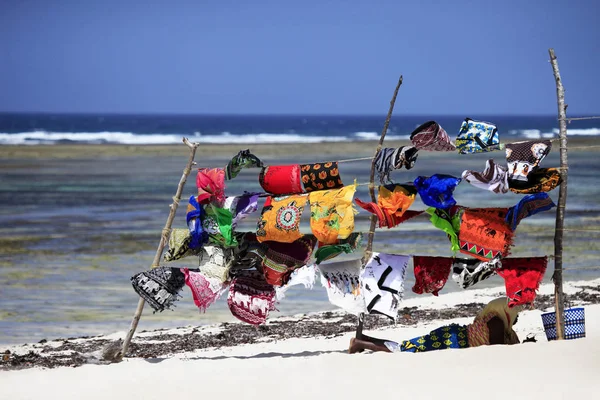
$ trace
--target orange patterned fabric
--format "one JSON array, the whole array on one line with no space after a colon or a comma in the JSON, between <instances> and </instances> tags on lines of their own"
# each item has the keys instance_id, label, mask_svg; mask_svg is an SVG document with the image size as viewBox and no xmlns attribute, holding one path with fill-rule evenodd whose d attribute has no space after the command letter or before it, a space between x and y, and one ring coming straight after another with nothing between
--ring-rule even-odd
<instances>
[{"instance_id":1,"label":"orange patterned fabric","mask_svg":"<svg viewBox=\"0 0 600 400\"><path fill-rule=\"evenodd\" d=\"M497 257L502 258L508 256L512 243L514 234L509 225L505 220L508 209L504 208L465 208L461 218L461 223L458 235L460 248L460 252L470 255L483 261L488 261Z\"/></svg>"},{"instance_id":2,"label":"orange patterned fabric","mask_svg":"<svg viewBox=\"0 0 600 400\"><path fill-rule=\"evenodd\" d=\"M300 166L301 172L301 178L305 191L309 192L321 190L340 188L343 184L340 176L337 162L323 162L325 163L305 164Z\"/></svg>"},{"instance_id":3,"label":"orange patterned fabric","mask_svg":"<svg viewBox=\"0 0 600 400\"><path fill-rule=\"evenodd\" d=\"M331 190L317 191L310 193L308 198L310 203L311 215L310 223L311 229L316 238L323 244L337 244L339 239L345 239L354 231L354 216L356 212L354 208L352 200L356 190L356 185L350 185L339 189Z\"/></svg>"},{"instance_id":4,"label":"orange patterned fabric","mask_svg":"<svg viewBox=\"0 0 600 400\"><path fill-rule=\"evenodd\" d=\"M308 194L277 197L268 197L264 205L257 227L256 237L259 242L272 241L287 243L292 243L304 235L299 230L300 220L305 206L308 199Z\"/></svg>"},{"instance_id":5,"label":"orange patterned fabric","mask_svg":"<svg viewBox=\"0 0 600 400\"><path fill-rule=\"evenodd\" d=\"M420 214L422 211L416 212L406 211L414 203L417 192L413 185L392 184L379 187L377 204L362 202L359 198L354 201L362 208L376 215L379 221L379 227L384 227L391 228L412 217Z\"/></svg>"}]
</instances>

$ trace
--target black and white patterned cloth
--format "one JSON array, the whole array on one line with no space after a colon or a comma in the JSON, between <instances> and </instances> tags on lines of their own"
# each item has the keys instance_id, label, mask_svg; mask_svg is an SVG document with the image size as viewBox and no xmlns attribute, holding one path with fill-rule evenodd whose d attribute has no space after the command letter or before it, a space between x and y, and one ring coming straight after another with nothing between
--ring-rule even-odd
<instances>
[{"instance_id":1,"label":"black and white patterned cloth","mask_svg":"<svg viewBox=\"0 0 600 400\"><path fill-rule=\"evenodd\" d=\"M391 183L390 174L393 170L402 168L403 167L408 170L414 167L416 161L418 156L418 149L412 146L404 146L397 148L382 148L377 154L375 158L375 167L378 172L381 184Z\"/></svg>"},{"instance_id":2,"label":"black and white patterned cloth","mask_svg":"<svg viewBox=\"0 0 600 400\"><path fill-rule=\"evenodd\" d=\"M501 263L499 259L494 259L488 262L481 261L477 259L467 259L455 258L452 264L452 278L461 288L466 289L496 274L496 270L501 267Z\"/></svg>"},{"instance_id":3,"label":"black and white patterned cloth","mask_svg":"<svg viewBox=\"0 0 600 400\"><path fill-rule=\"evenodd\" d=\"M138 273L131 278L132 285L137 294L141 297L153 308L154 312L160 311L161 312L172 307L173 303L180 297L179 293L185 284L185 277L179 268L172 268L162 266L151 270Z\"/></svg>"}]
</instances>

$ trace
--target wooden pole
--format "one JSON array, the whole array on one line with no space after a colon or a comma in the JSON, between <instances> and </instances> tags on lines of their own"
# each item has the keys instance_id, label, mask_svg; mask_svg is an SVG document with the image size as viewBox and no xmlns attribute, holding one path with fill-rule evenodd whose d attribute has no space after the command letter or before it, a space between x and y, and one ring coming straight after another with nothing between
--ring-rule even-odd
<instances>
[{"instance_id":1,"label":"wooden pole","mask_svg":"<svg viewBox=\"0 0 600 400\"><path fill-rule=\"evenodd\" d=\"M567 127L566 108L564 90L554 49L549 49L550 60L555 78L557 98L559 127L560 149L560 173L562 180L559 189L558 205L556 215L554 243L555 248L554 259L554 268L553 279L555 286L555 301L556 323L557 336L558 340L564 340L564 305L563 282L562 271L563 273L563 261L562 257L563 249L563 239L564 217L566 205L567 191L568 162L567 159Z\"/></svg>"},{"instance_id":2,"label":"wooden pole","mask_svg":"<svg viewBox=\"0 0 600 400\"><path fill-rule=\"evenodd\" d=\"M159 266L160 258L165 247L168 242L171 232L171 228L181 197L182 192L193 165L196 151L200 143L191 143L187 138L183 138L183 142L190 150L190 155L186 166L179 182L175 196L173 198L173 202L170 206L170 212L164 227L162 231L160 240L151 268L155 268ZM129 330L124 340L121 351L116 357L119 362L126 355L129 345L134 334L141 316L145 302L144 298L140 298Z\"/></svg>"},{"instance_id":3,"label":"wooden pole","mask_svg":"<svg viewBox=\"0 0 600 400\"><path fill-rule=\"evenodd\" d=\"M381 149L388 129L398 92L403 82L403 77L401 74L391 100L389 109L379 141L372 161L370 173L369 189L371 201L375 203L376 202L374 186L375 164L376 158ZM368 234L367 243L362 262L363 266L364 266L371 256L372 251L372 247L377 220L376 214L372 214L370 218L370 228ZM363 325L365 316L364 313L359 313L358 324L355 337L360 339L362 336Z\"/></svg>"}]
</instances>

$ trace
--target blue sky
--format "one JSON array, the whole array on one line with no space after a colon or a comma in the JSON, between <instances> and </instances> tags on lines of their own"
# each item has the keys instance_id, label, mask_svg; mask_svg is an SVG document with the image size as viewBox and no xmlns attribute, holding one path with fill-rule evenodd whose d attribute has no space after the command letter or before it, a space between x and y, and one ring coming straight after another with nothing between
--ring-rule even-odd
<instances>
[{"instance_id":1,"label":"blue sky","mask_svg":"<svg viewBox=\"0 0 600 400\"><path fill-rule=\"evenodd\" d=\"M241 114L385 114L399 74L405 77L395 108L395 114L465 115L484 114L556 114L556 93L547 48L555 48L565 86L570 115L600 113L600 45L599 2L578 0L551 2L539 0L471 1L466 0L378 1L325 0L315 1L201 1L123 1L0 0L0 111Z\"/></svg>"}]
</instances>

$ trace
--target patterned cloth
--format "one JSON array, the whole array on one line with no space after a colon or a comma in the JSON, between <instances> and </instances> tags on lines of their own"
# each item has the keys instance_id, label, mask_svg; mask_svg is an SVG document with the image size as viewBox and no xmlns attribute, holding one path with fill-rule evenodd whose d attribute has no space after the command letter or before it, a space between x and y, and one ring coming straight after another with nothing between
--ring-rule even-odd
<instances>
[{"instance_id":1,"label":"patterned cloth","mask_svg":"<svg viewBox=\"0 0 600 400\"><path fill-rule=\"evenodd\" d=\"M431 293L436 296L438 296L439 291L444 287L450 273L452 261L452 258L442 257L418 256L413 256L415 283L412 289L413 292L418 294Z\"/></svg>"},{"instance_id":2,"label":"patterned cloth","mask_svg":"<svg viewBox=\"0 0 600 400\"><path fill-rule=\"evenodd\" d=\"M258 222L256 235L259 242L272 241L290 243L295 241L303 236L299 229L301 217L308 199L308 195L290 195L292 196L272 197L268 197L265 202L260 218Z\"/></svg>"},{"instance_id":3,"label":"patterned cloth","mask_svg":"<svg viewBox=\"0 0 600 400\"><path fill-rule=\"evenodd\" d=\"M514 180L509 182L510 190L515 193L522 194L531 194L543 192L548 192L556 188L562 181L560 170L556 168L538 168L528 174L527 181L520 181Z\"/></svg>"},{"instance_id":4,"label":"patterned cloth","mask_svg":"<svg viewBox=\"0 0 600 400\"><path fill-rule=\"evenodd\" d=\"M506 144L506 156L508 167L508 176L509 184L514 181L519 181L528 182L528 174L537 169L539 164L546 156L550 152L552 145L550 140L544 140L542 141L528 141Z\"/></svg>"},{"instance_id":5,"label":"patterned cloth","mask_svg":"<svg viewBox=\"0 0 600 400\"><path fill-rule=\"evenodd\" d=\"M254 325L259 325L265 323L268 316L269 312L275 310L275 290L271 285L267 284L261 272L254 270L246 270L239 273L232 281L230 286L227 300L228 306L233 316L244 322Z\"/></svg>"},{"instance_id":6,"label":"patterned cloth","mask_svg":"<svg viewBox=\"0 0 600 400\"><path fill-rule=\"evenodd\" d=\"M483 261L488 261L498 257L502 258L507 256L513 243L513 232L505 220L508 209L502 208L466 208L462 215L460 229L458 235L461 252L472 256Z\"/></svg>"},{"instance_id":7,"label":"patterned cloth","mask_svg":"<svg viewBox=\"0 0 600 400\"><path fill-rule=\"evenodd\" d=\"M315 237L311 235L305 235L292 243L270 242L266 242L268 245L262 264L262 269L267 283L276 286L281 286L287 283L291 274L294 270L303 266L308 262L316 245L317 241Z\"/></svg>"},{"instance_id":8,"label":"patterned cloth","mask_svg":"<svg viewBox=\"0 0 600 400\"><path fill-rule=\"evenodd\" d=\"M406 270L410 257L405 255L398 255L373 252L365 267L360 275L362 287L364 291L365 301L369 313L385 315L394 321L396 321L399 304L404 296L404 280Z\"/></svg>"},{"instance_id":9,"label":"patterned cloth","mask_svg":"<svg viewBox=\"0 0 600 400\"><path fill-rule=\"evenodd\" d=\"M315 252L316 265L320 265L323 261L329 260L343 253L349 254L355 251L361 244L363 236L362 232L354 232L345 239L338 239L337 243L328 245L320 243L318 248Z\"/></svg>"},{"instance_id":10,"label":"patterned cloth","mask_svg":"<svg viewBox=\"0 0 600 400\"><path fill-rule=\"evenodd\" d=\"M528 195L523 197L518 204L510 208L507 213L505 220L510 226L513 231L515 230L522 219L538 213L552 209L555 205L550 197L545 193L537 193L539 194Z\"/></svg>"},{"instance_id":11,"label":"patterned cloth","mask_svg":"<svg viewBox=\"0 0 600 400\"><path fill-rule=\"evenodd\" d=\"M366 311L364 294L360 282L361 260L350 260L346 261L328 263L319 265L318 270L321 275L321 285L326 288L330 303L341 308L345 311L352 314L357 315Z\"/></svg>"},{"instance_id":12,"label":"patterned cloth","mask_svg":"<svg viewBox=\"0 0 600 400\"><path fill-rule=\"evenodd\" d=\"M275 166L269 166L263 167L259 176L259 182L261 186L266 192L278 195L286 195L303 193L300 176L300 165L294 164L295 165Z\"/></svg>"},{"instance_id":13,"label":"patterned cloth","mask_svg":"<svg viewBox=\"0 0 600 400\"><path fill-rule=\"evenodd\" d=\"M496 164L493 159L489 159L486 163L486 167L482 173L474 171L468 170L463 171L462 175L462 179L474 186L491 191L495 193L507 193L509 189L507 170L507 168L501 165Z\"/></svg>"},{"instance_id":14,"label":"patterned cloth","mask_svg":"<svg viewBox=\"0 0 600 400\"><path fill-rule=\"evenodd\" d=\"M216 301L224 292L227 288L228 284L217 279L207 277L197 270L191 270L187 268L183 268L182 270L185 277L185 283L191 290L194 302L201 312L206 312L206 309Z\"/></svg>"},{"instance_id":15,"label":"patterned cloth","mask_svg":"<svg viewBox=\"0 0 600 400\"><path fill-rule=\"evenodd\" d=\"M225 169L225 178L228 180L235 178L243 168L262 168L263 164L261 160L251 153L249 149L245 149L247 150L242 150L235 156L230 160Z\"/></svg>"},{"instance_id":16,"label":"patterned cloth","mask_svg":"<svg viewBox=\"0 0 600 400\"><path fill-rule=\"evenodd\" d=\"M262 263L268 247L267 243L259 243L254 232L246 232L240 234L238 240L239 244L237 248L234 249L234 257L230 273L232 275L236 275L237 271L253 269L262 269Z\"/></svg>"},{"instance_id":17,"label":"patterned cloth","mask_svg":"<svg viewBox=\"0 0 600 400\"><path fill-rule=\"evenodd\" d=\"M422 213L422 211L409 211L408 209L413 203L416 197L417 192L413 184L392 184L379 187L378 194L377 204L370 202L364 202L357 198L355 200L356 204L367 211L376 215L379 222L379 227L386 227L389 229L409 219Z\"/></svg>"},{"instance_id":18,"label":"patterned cloth","mask_svg":"<svg viewBox=\"0 0 600 400\"><path fill-rule=\"evenodd\" d=\"M451 141L447 133L439 124L434 121L428 121L418 127L411 133L410 138L413 145L419 150L434 151L455 151L456 149L455 145Z\"/></svg>"},{"instance_id":19,"label":"patterned cloth","mask_svg":"<svg viewBox=\"0 0 600 400\"><path fill-rule=\"evenodd\" d=\"M492 151L500 148L498 131L496 126L488 122L478 121L466 118L461 125L456 141L456 146L460 154L466 154Z\"/></svg>"},{"instance_id":20,"label":"patterned cloth","mask_svg":"<svg viewBox=\"0 0 600 400\"><path fill-rule=\"evenodd\" d=\"M205 231L203 227L203 220L205 217L205 209L200 205L195 196L190 196L187 208L186 221L190 235L190 239L188 246L193 250L199 250L204 243L208 242L208 232Z\"/></svg>"},{"instance_id":21,"label":"patterned cloth","mask_svg":"<svg viewBox=\"0 0 600 400\"><path fill-rule=\"evenodd\" d=\"M412 146L403 146L398 148L384 148L379 151L375 157L375 168L378 172L379 178L381 184L391 183L390 177L391 171L404 167L408 170L413 168L418 156L418 149Z\"/></svg>"},{"instance_id":22,"label":"patterned cloth","mask_svg":"<svg viewBox=\"0 0 600 400\"><path fill-rule=\"evenodd\" d=\"M333 244L337 243L338 239L343 239L348 237L354 229L354 216L356 212L354 208L352 200L356 190L356 183L339 189L329 190L322 190L310 193L308 197L310 204L311 215L310 224L312 232L321 243L328 244Z\"/></svg>"},{"instance_id":23,"label":"patterned cloth","mask_svg":"<svg viewBox=\"0 0 600 400\"><path fill-rule=\"evenodd\" d=\"M459 206L455 206L446 210L442 209L438 209L431 207L425 210L430 216L430 220L434 227L438 228L446 233L451 243L451 251L455 253L460 250L458 235L460 228L461 219L464 208Z\"/></svg>"},{"instance_id":24,"label":"patterned cloth","mask_svg":"<svg viewBox=\"0 0 600 400\"><path fill-rule=\"evenodd\" d=\"M457 185L461 182L461 178L457 178L449 175L439 174L435 174L429 177L420 176L414 179L414 184L424 204L431 207L442 209L446 209L455 205L456 201L452 196L453 192Z\"/></svg>"},{"instance_id":25,"label":"patterned cloth","mask_svg":"<svg viewBox=\"0 0 600 400\"><path fill-rule=\"evenodd\" d=\"M450 325L437 328L426 335L403 341L400 345L400 351L416 353L436 350L468 348L469 346L467 326L455 324L450 324Z\"/></svg>"},{"instance_id":26,"label":"patterned cloth","mask_svg":"<svg viewBox=\"0 0 600 400\"><path fill-rule=\"evenodd\" d=\"M176 228L171 231L168 243L168 248L163 257L164 261L169 262L192 256L197 256L200 252L202 248L193 249L189 246L192 239L189 229L181 228Z\"/></svg>"},{"instance_id":27,"label":"patterned cloth","mask_svg":"<svg viewBox=\"0 0 600 400\"><path fill-rule=\"evenodd\" d=\"M256 193L249 193L239 196L231 197L227 197L225 201L224 208L228 209L231 213L233 217L231 225L234 230L240 221L244 219L251 214L257 211L258 207L258 199L259 195Z\"/></svg>"},{"instance_id":28,"label":"patterned cloth","mask_svg":"<svg viewBox=\"0 0 600 400\"><path fill-rule=\"evenodd\" d=\"M238 245L233 231L232 223L233 219L232 213L228 209L222 208L212 204L205 205L205 214L202 220L202 227L204 231L208 233L208 239L209 243L227 247L234 247Z\"/></svg>"},{"instance_id":29,"label":"patterned cloth","mask_svg":"<svg viewBox=\"0 0 600 400\"><path fill-rule=\"evenodd\" d=\"M227 249L217 246L206 245L202 248L199 257L199 269L202 274L208 278L216 279L221 282L226 282L229 278L229 270L231 266L233 257L233 253L232 249Z\"/></svg>"},{"instance_id":30,"label":"patterned cloth","mask_svg":"<svg viewBox=\"0 0 600 400\"><path fill-rule=\"evenodd\" d=\"M502 260L502 267L497 270L498 275L504 278L505 282L507 296L509 299L508 306L511 307L519 305L532 304L535 299L537 291L545 273L547 266L547 257L518 258L510 258Z\"/></svg>"},{"instance_id":31,"label":"patterned cloth","mask_svg":"<svg viewBox=\"0 0 600 400\"><path fill-rule=\"evenodd\" d=\"M148 271L141 272L134 275L131 279L132 285L137 294L142 298L153 308L154 312L170 309L177 300L181 297L179 294L185 284L185 279L184 275L179 268L173 268L161 266Z\"/></svg>"},{"instance_id":32,"label":"patterned cloth","mask_svg":"<svg viewBox=\"0 0 600 400\"><path fill-rule=\"evenodd\" d=\"M478 313L473 322L468 326L469 334L469 343L470 347L474 347L482 345L489 345L490 343L488 322L493 318L497 318L502 322L504 329L504 344L518 344L519 340L517 334L513 331L513 326L517 319L519 313L524 308L521 306L516 306L510 307L506 297L500 297L491 301Z\"/></svg>"},{"instance_id":33,"label":"patterned cloth","mask_svg":"<svg viewBox=\"0 0 600 400\"><path fill-rule=\"evenodd\" d=\"M310 192L318 190L333 189L344 187L340 176L337 162L323 162L325 163L305 164L300 166L301 180L305 191Z\"/></svg>"},{"instance_id":34,"label":"patterned cloth","mask_svg":"<svg viewBox=\"0 0 600 400\"><path fill-rule=\"evenodd\" d=\"M289 281L284 285L280 287L275 287L277 301L279 301L285 297L285 293L290 287L298 285L302 285L308 289L312 289L314 285L317 271L316 270L316 265L312 264L310 265L306 265L293 271L290 276Z\"/></svg>"},{"instance_id":35,"label":"patterned cloth","mask_svg":"<svg viewBox=\"0 0 600 400\"><path fill-rule=\"evenodd\" d=\"M496 269L501 265L501 261L497 259L494 259L488 262L481 261L477 259L466 259L454 258L452 265L452 278L461 288L466 289L496 274Z\"/></svg>"},{"instance_id":36,"label":"patterned cloth","mask_svg":"<svg viewBox=\"0 0 600 400\"><path fill-rule=\"evenodd\" d=\"M225 188L225 170L218 168L212 169L198 169L196 181L198 192L198 203L203 204L211 203L221 208L225 200L224 190Z\"/></svg>"}]
</instances>

